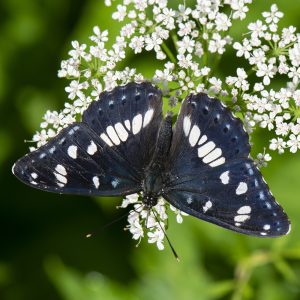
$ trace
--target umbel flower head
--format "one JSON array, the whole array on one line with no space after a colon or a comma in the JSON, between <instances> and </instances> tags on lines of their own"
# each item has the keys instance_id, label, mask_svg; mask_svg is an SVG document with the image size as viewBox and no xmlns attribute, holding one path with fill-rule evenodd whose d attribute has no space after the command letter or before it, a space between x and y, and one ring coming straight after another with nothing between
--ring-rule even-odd
<instances>
[{"instance_id":1,"label":"umbel flower head","mask_svg":"<svg viewBox=\"0 0 300 300\"><path fill-rule=\"evenodd\" d=\"M202 92L221 98L232 111L239 114L250 136L259 128L269 132L270 139L266 147L270 152L266 154L266 148L257 155L257 166L265 166L271 158L271 151L276 151L281 154L287 151L295 154L300 148L300 36L293 25L282 29L278 24L284 15L274 3L269 11L263 12L260 19L249 24L247 31L239 40L234 40L231 34L231 28L238 25L240 20L245 19L252 0L197 0L193 7L188 6L181 0L176 8L171 8L167 0L125 0L121 1L105 0L107 6L113 5L112 20L123 24L111 47L107 47L108 31L95 26L88 45L73 41L68 59L62 61L58 76L65 78L70 82L65 89L68 95L68 101L60 112L47 111L41 124L41 130L34 135L33 139L38 147L44 144L64 127L81 118L82 114L92 101L97 100L101 92L132 81L139 82L149 79L163 90L163 98L172 110L189 94ZM134 209L129 213L127 229L132 233L134 239L138 241L147 236L149 243L155 243L159 249L163 249L164 232L168 217L167 212L169 205L161 198L151 212L144 208L139 195L131 195L124 199L121 207L127 207L130 203ZM157 60L162 62L163 67L154 71L150 79L130 67L119 69L120 64L127 59L127 54L139 55L144 52L153 52ZM236 64L234 73L219 77L218 64L226 51L235 51L237 59L232 63ZM181 223L183 213L171 207L176 214L177 222Z\"/></svg>"}]
</instances>

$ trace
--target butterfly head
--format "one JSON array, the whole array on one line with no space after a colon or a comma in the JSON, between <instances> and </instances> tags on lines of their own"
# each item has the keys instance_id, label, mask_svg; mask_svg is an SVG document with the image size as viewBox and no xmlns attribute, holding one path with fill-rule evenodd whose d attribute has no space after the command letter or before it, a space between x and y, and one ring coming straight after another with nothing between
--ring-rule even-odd
<instances>
[{"instance_id":1,"label":"butterfly head","mask_svg":"<svg viewBox=\"0 0 300 300\"><path fill-rule=\"evenodd\" d=\"M142 201L143 201L143 205L144 204L146 209L150 209L157 204L158 200L158 196L151 193L147 194L145 194Z\"/></svg>"}]
</instances>

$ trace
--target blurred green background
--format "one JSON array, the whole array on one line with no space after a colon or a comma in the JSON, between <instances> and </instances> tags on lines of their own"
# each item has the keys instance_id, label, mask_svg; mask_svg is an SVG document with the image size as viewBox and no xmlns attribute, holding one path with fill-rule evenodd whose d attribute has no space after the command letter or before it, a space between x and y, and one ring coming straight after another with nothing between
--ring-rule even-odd
<instances>
[{"instance_id":1,"label":"blurred green background","mask_svg":"<svg viewBox=\"0 0 300 300\"><path fill-rule=\"evenodd\" d=\"M24 143L24 139L30 139L39 126L42 116L47 109L61 109L66 99L64 88L67 82L56 77L61 60L67 57L70 41L76 39L82 42L87 42L93 26L97 24L103 29L108 28L112 36L118 31L119 25L110 20L111 9L104 7L103 1L93 0L1 0L0 5L0 179L1 186L0 209L0 299L11 300L60 299L64 300L125 299L201 299L273 299L300 299L300 207L299 190L300 156L287 154L281 156L275 155L268 167L262 171L274 194L290 216L293 226L290 236L274 239L261 239L240 235L189 217L185 217L182 225L176 224L172 214L168 234L181 258L178 264L168 248L162 252L143 241L138 249L128 233L123 231L126 220L121 221L106 229L97 232L98 228L120 216L122 212L114 208L120 201L109 199L94 199L86 197L64 196L42 192L23 185L11 174L11 167L14 161L28 151L29 145ZM292 0L268 1L254 1L248 20L254 20L273 3L277 3L279 7L285 14L283 25L292 24L300 28L300 2ZM149 75L156 66L152 55L135 58L129 57L127 64L137 66L139 70ZM232 61L238 62L231 52L221 62L225 75L235 66ZM258 131L254 141L254 151L266 145L266 134ZM234 28L234 37L242 38L241 33L246 31L244 21ZM85 234L94 230L98 233L93 238L86 239Z\"/></svg>"}]
</instances>

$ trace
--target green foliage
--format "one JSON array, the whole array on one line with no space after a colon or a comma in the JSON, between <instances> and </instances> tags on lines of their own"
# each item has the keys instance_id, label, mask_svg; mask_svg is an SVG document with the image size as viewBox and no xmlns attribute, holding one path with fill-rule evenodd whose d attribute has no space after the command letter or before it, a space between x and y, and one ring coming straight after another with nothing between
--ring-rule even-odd
<instances>
[{"instance_id":1,"label":"green foliage","mask_svg":"<svg viewBox=\"0 0 300 300\"><path fill-rule=\"evenodd\" d=\"M127 232L123 233L124 221L97 233L88 241L83 235L121 216L114 208L118 202L110 199L93 199L80 197L52 195L31 189L16 181L10 170L14 161L26 152L29 145L22 145L23 140L31 137L46 109L59 108L65 100L64 83L55 77L61 59L66 57L70 40L77 39L86 42L93 25L98 24L103 28L109 29L112 35L118 31L117 25L109 20L110 10L100 1L5 0L0 5L0 111L2 124L0 130L0 174L1 190L0 213L1 242L0 255L0 299L9 300L59 299L63 300L110 299L133 300L138 299L149 300L156 299L173 300L190 299L275 300L300 298L300 220L299 181L300 155L277 155L263 172L271 190L290 216L293 227L290 236L277 239L261 239L239 235L186 216L182 225L176 224L175 219L171 221L168 233L181 259L180 264L173 258L170 249L160 252L152 245L143 242L138 249ZM300 27L299 14L300 4L292 0L255 1L251 8L250 21L255 18L274 1L286 14L284 22ZM129 59L128 64L149 73L157 67L150 55L133 60ZM228 56L221 64L224 73L230 70L232 57ZM258 134L254 141L254 148L265 144L265 137ZM244 30L242 23L240 28L236 26L236 37Z\"/></svg>"}]
</instances>

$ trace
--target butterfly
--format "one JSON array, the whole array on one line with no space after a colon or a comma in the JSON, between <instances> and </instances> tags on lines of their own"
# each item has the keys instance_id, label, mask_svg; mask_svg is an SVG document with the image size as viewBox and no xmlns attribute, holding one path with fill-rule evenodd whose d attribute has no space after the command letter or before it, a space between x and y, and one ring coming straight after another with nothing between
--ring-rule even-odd
<instances>
[{"instance_id":1,"label":"butterfly","mask_svg":"<svg viewBox=\"0 0 300 300\"><path fill-rule=\"evenodd\" d=\"M255 236L268 236L273 237L287 234L291 228L287 215L273 197L259 170L249 155L250 149L249 138L242 124L220 100L211 98L205 93L191 94L182 102L180 111L174 126L172 126L172 116L168 113L164 119L162 111L162 91L148 82L139 83L131 83L101 93L98 101L93 101L83 114L81 122L76 122L61 130L59 134L43 146L19 159L13 167L13 174L24 183L39 189L56 193L107 196L123 196L143 191L143 204L149 209L156 205L159 197L163 197L174 207L192 216L240 233Z\"/></svg>"}]
</instances>

